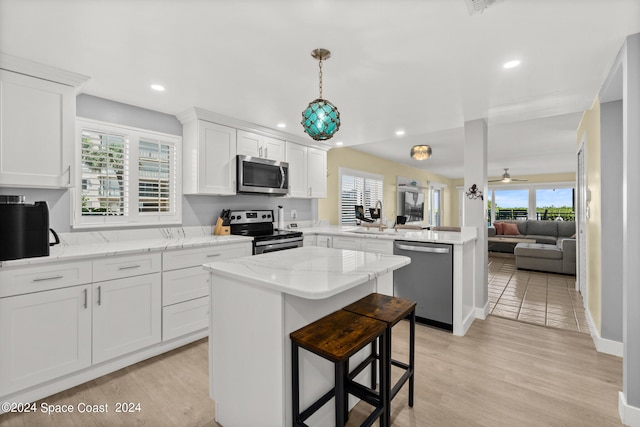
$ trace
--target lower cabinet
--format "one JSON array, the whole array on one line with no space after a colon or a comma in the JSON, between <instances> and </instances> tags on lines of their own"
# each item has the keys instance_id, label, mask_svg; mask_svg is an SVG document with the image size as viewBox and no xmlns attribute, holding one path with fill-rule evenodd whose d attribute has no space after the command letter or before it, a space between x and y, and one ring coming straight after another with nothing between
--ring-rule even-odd
<instances>
[{"instance_id":1,"label":"lower cabinet","mask_svg":"<svg viewBox=\"0 0 640 427\"><path fill-rule=\"evenodd\" d=\"M334 236L322 235L316 235L316 246L329 247L340 249L346 249L385 254L393 254L393 241L391 240L362 237L355 237L339 235Z\"/></svg>"},{"instance_id":2,"label":"lower cabinet","mask_svg":"<svg viewBox=\"0 0 640 427\"><path fill-rule=\"evenodd\" d=\"M0 341L2 348L0 352L0 397L59 377L91 366L91 343L92 339L91 316L91 285L83 285L16 296L0 299Z\"/></svg>"},{"instance_id":3,"label":"lower cabinet","mask_svg":"<svg viewBox=\"0 0 640 427\"><path fill-rule=\"evenodd\" d=\"M99 363L143 348L161 342L161 276L159 272L145 275L107 281L93 284L93 298L94 302L93 311L93 364Z\"/></svg>"}]
</instances>

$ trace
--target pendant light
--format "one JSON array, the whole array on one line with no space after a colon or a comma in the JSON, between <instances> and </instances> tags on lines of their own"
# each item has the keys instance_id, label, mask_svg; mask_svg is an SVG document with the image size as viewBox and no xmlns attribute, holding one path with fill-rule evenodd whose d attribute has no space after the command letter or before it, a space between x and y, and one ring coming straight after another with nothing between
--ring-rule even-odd
<instances>
[{"instance_id":1,"label":"pendant light","mask_svg":"<svg viewBox=\"0 0 640 427\"><path fill-rule=\"evenodd\" d=\"M410 154L413 159L420 160L420 161L425 160L431 157L432 153L432 148L428 145L416 145L411 148Z\"/></svg>"},{"instance_id":2,"label":"pendant light","mask_svg":"<svg viewBox=\"0 0 640 427\"><path fill-rule=\"evenodd\" d=\"M302 124L305 132L315 140L329 140L339 130L340 124L340 114L337 108L330 102L322 98L322 72L323 60L330 58L330 51L320 48L312 51L311 56L319 61L319 98L309 103L308 107L302 112Z\"/></svg>"}]
</instances>

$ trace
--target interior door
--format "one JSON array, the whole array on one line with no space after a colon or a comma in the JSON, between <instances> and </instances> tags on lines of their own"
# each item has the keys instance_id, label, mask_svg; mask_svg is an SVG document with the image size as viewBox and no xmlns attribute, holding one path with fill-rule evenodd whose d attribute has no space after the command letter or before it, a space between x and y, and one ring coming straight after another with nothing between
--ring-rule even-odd
<instances>
[{"instance_id":1,"label":"interior door","mask_svg":"<svg viewBox=\"0 0 640 427\"><path fill-rule=\"evenodd\" d=\"M585 306L587 303L587 245L586 222L589 214L588 207L588 199L587 195L588 191L587 183L585 155L585 140L584 137L577 154L577 190L576 194L577 218L577 246L578 250L577 261L577 270L578 274L576 288L582 295Z\"/></svg>"}]
</instances>

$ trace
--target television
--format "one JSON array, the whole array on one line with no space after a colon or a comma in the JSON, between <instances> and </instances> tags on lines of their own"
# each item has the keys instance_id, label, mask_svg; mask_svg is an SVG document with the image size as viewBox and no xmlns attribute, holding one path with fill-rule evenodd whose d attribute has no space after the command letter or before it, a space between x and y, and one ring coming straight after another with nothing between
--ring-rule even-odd
<instances>
[{"instance_id":1,"label":"television","mask_svg":"<svg viewBox=\"0 0 640 427\"><path fill-rule=\"evenodd\" d=\"M425 196L423 192L404 191L403 195L404 201L403 206L403 210L402 214L407 217L407 222L418 221L423 221L424 217L424 206Z\"/></svg>"}]
</instances>

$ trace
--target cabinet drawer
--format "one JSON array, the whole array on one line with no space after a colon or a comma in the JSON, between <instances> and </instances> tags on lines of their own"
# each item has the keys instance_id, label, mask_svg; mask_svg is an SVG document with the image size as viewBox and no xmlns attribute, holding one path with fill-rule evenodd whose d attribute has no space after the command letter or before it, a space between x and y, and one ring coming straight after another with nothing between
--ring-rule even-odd
<instances>
[{"instance_id":1,"label":"cabinet drawer","mask_svg":"<svg viewBox=\"0 0 640 427\"><path fill-rule=\"evenodd\" d=\"M89 283L92 281L91 261L81 261L70 263L57 263L37 265L7 269L0 269L0 297L31 293Z\"/></svg>"},{"instance_id":2,"label":"cabinet drawer","mask_svg":"<svg viewBox=\"0 0 640 427\"><path fill-rule=\"evenodd\" d=\"M159 272L161 268L161 256L159 252L152 254L134 254L126 256L113 257L109 257L99 260L93 261L93 272L94 282L97 282L119 278L136 276L150 273Z\"/></svg>"},{"instance_id":3,"label":"cabinet drawer","mask_svg":"<svg viewBox=\"0 0 640 427\"><path fill-rule=\"evenodd\" d=\"M208 296L209 294L209 279L210 273L200 266L183 269L163 272L163 280L162 284L163 288L162 294L163 300L163 306L166 306L198 298Z\"/></svg>"},{"instance_id":4,"label":"cabinet drawer","mask_svg":"<svg viewBox=\"0 0 640 427\"><path fill-rule=\"evenodd\" d=\"M339 237L335 236L337 237L333 237L333 248L342 249L356 250L360 250L360 240L357 238L349 238Z\"/></svg>"},{"instance_id":5,"label":"cabinet drawer","mask_svg":"<svg viewBox=\"0 0 640 427\"><path fill-rule=\"evenodd\" d=\"M163 271L199 266L203 264L216 261L244 256L248 256L252 254L251 242L246 242L242 243L227 244L204 247L189 249L185 249L163 252Z\"/></svg>"},{"instance_id":6,"label":"cabinet drawer","mask_svg":"<svg viewBox=\"0 0 640 427\"><path fill-rule=\"evenodd\" d=\"M393 254L393 241L389 241L372 239L362 239L362 246L361 250L367 252L371 252L385 254Z\"/></svg>"},{"instance_id":7,"label":"cabinet drawer","mask_svg":"<svg viewBox=\"0 0 640 427\"><path fill-rule=\"evenodd\" d=\"M205 297L169 306L163 308L163 327L162 340L166 341L189 333L208 328L209 318L209 297Z\"/></svg>"}]
</instances>

